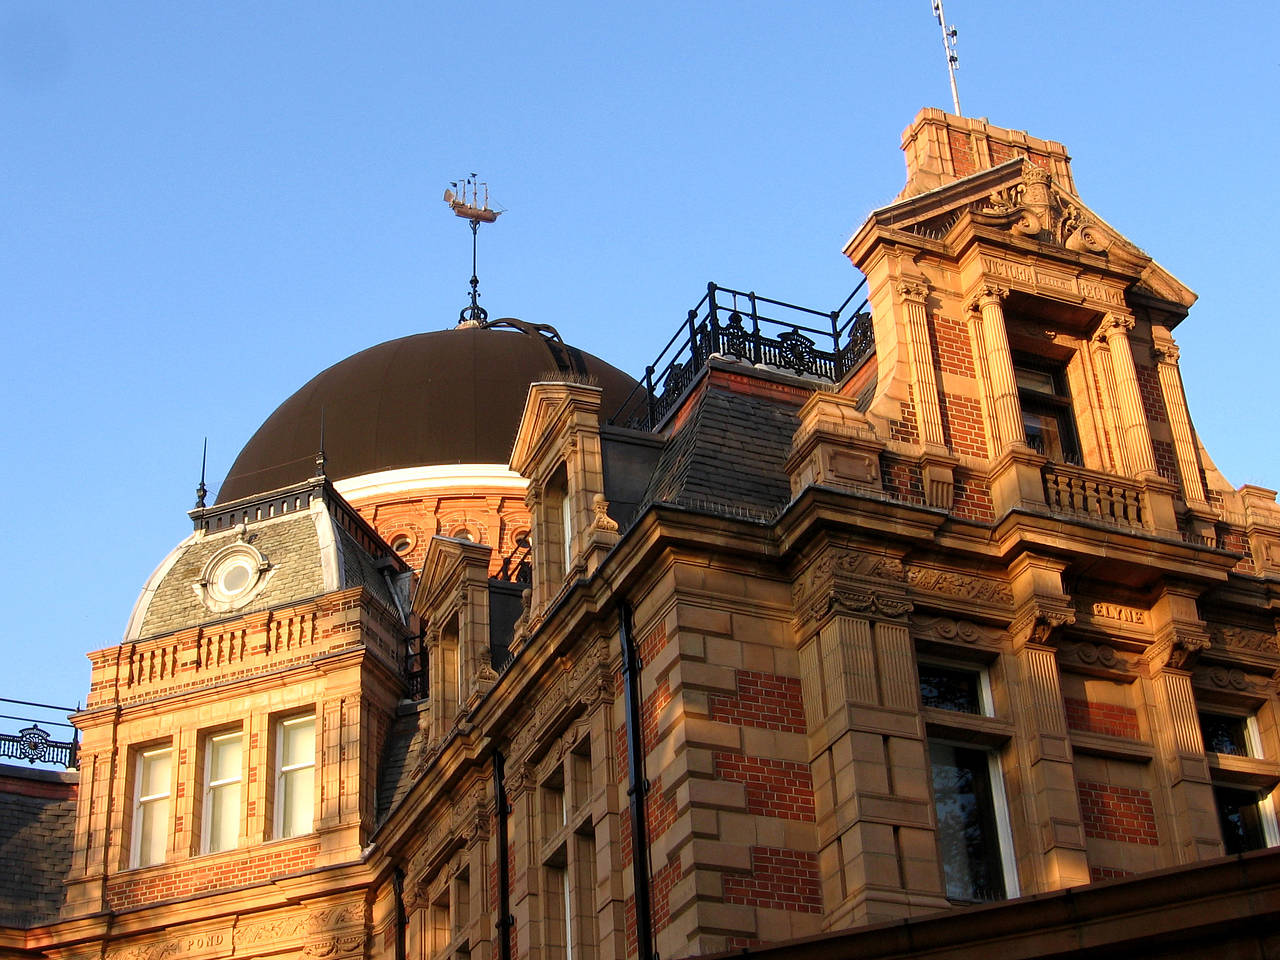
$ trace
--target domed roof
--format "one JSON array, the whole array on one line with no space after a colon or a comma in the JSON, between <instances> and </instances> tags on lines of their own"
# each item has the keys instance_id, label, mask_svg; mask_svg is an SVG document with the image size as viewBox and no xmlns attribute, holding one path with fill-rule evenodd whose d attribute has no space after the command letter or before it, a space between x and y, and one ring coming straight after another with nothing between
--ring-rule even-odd
<instances>
[{"instance_id":1,"label":"domed roof","mask_svg":"<svg viewBox=\"0 0 1280 960\"><path fill-rule=\"evenodd\" d=\"M507 463L531 382L572 375L588 378L604 390L602 413L607 416L618 410L636 384L631 377L609 364L541 332L548 329L510 320L497 320L485 327L467 327L414 335L377 345L347 358L317 375L278 407L242 449L217 494L220 504L298 482L314 474L323 414L326 473L332 481L398 468L457 463Z\"/></svg>"}]
</instances>

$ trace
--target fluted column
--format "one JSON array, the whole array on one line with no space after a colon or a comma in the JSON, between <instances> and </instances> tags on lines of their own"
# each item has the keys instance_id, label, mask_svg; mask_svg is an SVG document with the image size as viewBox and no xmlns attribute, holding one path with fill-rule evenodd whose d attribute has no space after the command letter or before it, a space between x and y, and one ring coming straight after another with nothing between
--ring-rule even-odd
<instances>
[{"instance_id":1,"label":"fluted column","mask_svg":"<svg viewBox=\"0 0 1280 960\"><path fill-rule=\"evenodd\" d=\"M986 347L986 366L989 379L987 390L991 399L994 440L992 446L993 454L997 456L1011 447L1026 447L1011 351L1009 346L1002 303L1009 291L993 283L983 283L974 300L981 314L981 335Z\"/></svg>"},{"instance_id":2,"label":"fluted column","mask_svg":"<svg viewBox=\"0 0 1280 960\"><path fill-rule=\"evenodd\" d=\"M1165 340L1157 340L1155 352L1160 386L1164 398L1174 440L1175 452L1183 487L1184 498L1189 506L1207 508L1207 502L1178 363L1179 349L1170 337Z\"/></svg>"},{"instance_id":3,"label":"fluted column","mask_svg":"<svg viewBox=\"0 0 1280 960\"><path fill-rule=\"evenodd\" d=\"M921 440L925 444L940 448L944 447L937 383L933 368L931 342L928 330L926 304L928 284L921 280L902 278L896 287L901 302L907 329L913 394Z\"/></svg>"},{"instance_id":4,"label":"fluted column","mask_svg":"<svg viewBox=\"0 0 1280 960\"><path fill-rule=\"evenodd\" d=\"M1110 313L1104 320L1100 332L1109 344L1123 435L1123 445L1127 451L1129 462L1136 476L1155 475L1156 471L1149 428L1144 411L1129 339L1129 332L1136 324L1132 317Z\"/></svg>"},{"instance_id":5,"label":"fluted column","mask_svg":"<svg viewBox=\"0 0 1280 960\"><path fill-rule=\"evenodd\" d=\"M987 447L988 456L994 458L1002 449L998 426L996 422L988 359L988 351L983 330L983 318L979 303L975 300L968 304L970 344L975 365L980 392L979 396Z\"/></svg>"}]
</instances>

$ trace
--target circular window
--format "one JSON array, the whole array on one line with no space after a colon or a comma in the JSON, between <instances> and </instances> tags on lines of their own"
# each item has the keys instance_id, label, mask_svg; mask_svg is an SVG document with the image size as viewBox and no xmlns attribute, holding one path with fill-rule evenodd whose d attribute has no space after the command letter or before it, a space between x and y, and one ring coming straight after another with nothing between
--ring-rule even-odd
<instances>
[{"instance_id":1,"label":"circular window","mask_svg":"<svg viewBox=\"0 0 1280 960\"><path fill-rule=\"evenodd\" d=\"M263 556L250 544L238 542L216 552L207 562L199 580L193 586L201 600L213 611L222 612L241 608L252 601L262 591L273 572Z\"/></svg>"},{"instance_id":2,"label":"circular window","mask_svg":"<svg viewBox=\"0 0 1280 960\"><path fill-rule=\"evenodd\" d=\"M236 595L249 584L252 574L246 562L239 562L239 557L237 560L225 565L218 571L217 580L219 586L223 592L229 595Z\"/></svg>"},{"instance_id":3,"label":"circular window","mask_svg":"<svg viewBox=\"0 0 1280 960\"><path fill-rule=\"evenodd\" d=\"M394 538L391 544L393 551L399 555L403 555L409 552L413 545L411 539L406 535L401 535Z\"/></svg>"},{"instance_id":4,"label":"circular window","mask_svg":"<svg viewBox=\"0 0 1280 960\"><path fill-rule=\"evenodd\" d=\"M468 528L464 526L456 530L452 535L453 539L469 541L474 541L474 537L472 533Z\"/></svg>"},{"instance_id":5,"label":"circular window","mask_svg":"<svg viewBox=\"0 0 1280 960\"><path fill-rule=\"evenodd\" d=\"M216 565L209 579L210 585L214 593L224 600L232 600L250 588L256 580L258 572L250 557L243 554L233 554Z\"/></svg>"}]
</instances>

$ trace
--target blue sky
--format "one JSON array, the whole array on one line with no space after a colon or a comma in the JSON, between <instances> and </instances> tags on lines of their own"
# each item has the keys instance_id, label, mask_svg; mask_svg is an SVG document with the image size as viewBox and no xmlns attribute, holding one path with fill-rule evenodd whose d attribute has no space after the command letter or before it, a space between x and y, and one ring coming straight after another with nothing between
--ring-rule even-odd
<instances>
[{"instance_id":1,"label":"blue sky","mask_svg":"<svg viewBox=\"0 0 1280 960\"><path fill-rule=\"evenodd\" d=\"M380 340L452 326L468 294L469 235L439 199L449 181L478 170L507 214L481 238L482 303L492 314L554 324L568 340L638 375L711 281L826 309L839 305L858 278L839 250L868 212L892 199L904 181L898 136L922 106L950 107L939 33L927 1L672 4L255 2L86 4L0 0L0 318L8 362L0 384L0 535L4 550L4 695L74 704L88 687L86 651L115 644L147 574L185 533L205 434L214 488L242 444L282 399L324 367ZM1280 70L1269 3L1006 3L948 0L947 15L959 28L960 96L966 113L1068 144L1081 197L1202 297L1176 335L1195 424L1231 481L1280 486L1274 359L1280 351L1271 286L1277 249Z\"/></svg>"}]
</instances>

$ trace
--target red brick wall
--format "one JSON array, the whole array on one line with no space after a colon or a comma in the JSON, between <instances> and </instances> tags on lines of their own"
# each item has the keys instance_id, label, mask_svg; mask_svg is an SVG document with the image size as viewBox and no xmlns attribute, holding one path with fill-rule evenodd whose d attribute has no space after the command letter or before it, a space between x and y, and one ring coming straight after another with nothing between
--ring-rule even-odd
<instances>
[{"instance_id":1,"label":"red brick wall","mask_svg":"<svg viewBox=\"0 0 1280 960\"><path fill-rule=\"evenodd\" d=\"M959 394L943 393L940 398L940 409L946 442L956 453L984 459L988 458L988 453L981 407L977 398Z\"/></svg>"},{"instance_id":2,"label":"red brick wall","mask_svg":"<svg viewBox=\"0 0 1280 960\"><path fill-rule=\"evenodd\" d=\"M1125 706L1103 703L1092 703L1081 698L1063 697L1067 723L1071 729L1106 735L1136 739L1140 737L1137 714L1134 709Z\"/></svg>"},{"instance_id":3,"label":"red brick wall","mask_svg":"<svg viewBox=\"0 0 1280 960\"><path fill-rule=\"evenodd\" d=\"M908 443L918 443L919 436L916 413L913 399L910 398L900 404L900 419L890 419L890 439Z\"/></svg>"},{"instance_id":4,"label":"red brick wall","mask_svg":"<svg viewBox=\"0 0 1280 960\"><path fill-rule=\"evenodd\" d=\"M1097 782L1080 780L1077 784L1086 836L1142 845L1155 845L1159 843L1153 807L1149 791L1138 788L1119 787Z\"/></svg>"},{"instance_id":5,"label":"red brick wall","mask_svg":"<svg viewBox=\"0 0 1280 960\"><path fill-rule=\"evenodd\" d=\"M1150 423L1167 423L1168 420L1163 396L1155 368L1135 363L1138 383L1145 413Z\"/></svg>"},{"instance_id":6,"label":"red brick wall","mask_svg":"<svg viewBox=\"0 0 1280 960\"><path fill-rule=\"evenodd\" d=\"M983 523L992 523L995 519L995 513L988 483L964 471L956 470L954 474L953 513L956 517Z\"/></svg>"},{"instance_id":7,"label":"red brick wall","mask_svg":"<svg viewBox=\"0 0 1280 960\"><path fill-rule=\"evenodd\" d=\"M948 128L947 133L953 168L958 177L968 176L978 171L974 152L969 137L963 132Z\"/></svg>"},{"instance_id":8,"label":"red brick wall","mask_svg":"<svg viewBox=\"0 0 1280 960\"><path fill-rule=\"evenodd\" d=\"M920 504L924 503L923 482L919 466L902 462L882 455L881 460L881 473L884 490L889 497L900 502Z\"/></svg>"},{"instance_id":9,"label":"red brick wall","mask_svg":"<svg viewBox=\"0 0 1280 960\"><path fill-rule=\"evenodd\" d=\"M935 367L943 373L951 373L970 378L975 377L975 370L968 327L965 321L938 316L933 318L933 333L932 348Z\"/></svg>"},{"instance_id":10,"label":"red brick wall","mask_svg":"<svg viewBox=\"0 0 1280 960\"><path fill-rule=\"evenodd\" d=\"M736 673L737 695L712 694L709 698L711 719L740 726L749 726L804 734L807 730L799 679L740 669Z\"/></svg>"},{"instance_id":11,"label":"red brick wall","mask_svg":"<svg viewBox=\"0 0 1280 960\"><path fill-rule=\"evenodd\" d=\"M1181 480L1173 444L1167 441L1152 438L1153 453L1158 473L1165 479L1180 485Z\"/></svg>"},{"instance_id":12,"label":"red brick wall","mask_svg":"<svg viewBox=\"0 0 1280 960\"><path fill-rule=\"evenodd\" d=\"M108 899L112 909L121 909L146 903L161 902L214 890L237 887L303 872L312 868L319 849L319 842L302 845L283 845L268 853L169 870L148 869L145 874L134 878L113 880L108 887Z\"/></svg>"},{"instance_id":13,"label":"red brick wall","mask_svg":"<svg viewBox=\"0 0 1280 960\"><path fill-rule=\"evenodd\" d=\"M725 752L718 752L713 755L716 779L745 784L748 813L806 822L815 822L815 811L811 770L807 763L754 757L747 757Z\"/></svg>"},{"instance_id":14,"label":"red brick wall","mask_svg":"<svg viewBox=\"0 0 1280 960\"><path fill-rule=\"evenodd\" d=\"M752 846L751 851L752 868L749 874L725 874L723 880L724 901L728 903L779 909L802 913L822 913L822 901L816 854L787 849L759 846Z\"/></svg>"}]
</instances>

